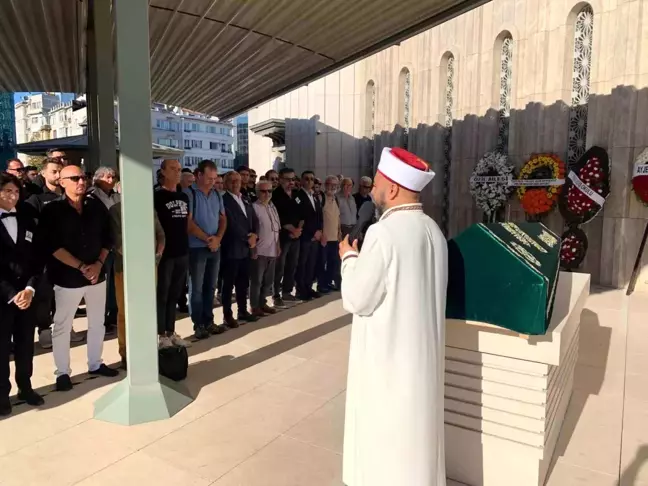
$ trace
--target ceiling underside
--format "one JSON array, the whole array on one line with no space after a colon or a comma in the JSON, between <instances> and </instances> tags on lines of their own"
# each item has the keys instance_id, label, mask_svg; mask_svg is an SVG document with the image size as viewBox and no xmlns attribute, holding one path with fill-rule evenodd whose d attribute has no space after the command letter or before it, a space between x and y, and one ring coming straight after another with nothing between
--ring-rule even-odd
<instances>
[{"instance_id":1,"label":"ceiling underside","mask_svg":"<svg viewBox=\"0 0 648 486\"><path fill-rule=\"evenodd\" d=\"M242 112L437 24L483 3L487 0L293 0L149 0L152 99L225 118ZM0 91L45 91L84 92L85 85L85 39L87 0L1 0L0 5Z\"/></svg>"}]
</instances>

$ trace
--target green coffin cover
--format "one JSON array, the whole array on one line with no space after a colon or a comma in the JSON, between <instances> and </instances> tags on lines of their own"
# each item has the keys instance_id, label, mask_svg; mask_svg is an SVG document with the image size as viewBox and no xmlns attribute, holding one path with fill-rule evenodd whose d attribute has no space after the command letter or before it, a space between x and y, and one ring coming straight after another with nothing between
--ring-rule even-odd
<instances>
[{"instance_id":1,"label":"green coffin cover","mask_svg":"<svg viewBox=\"0 0 648 486\"><path fill-rule=\"evenodd\" d=\"M449 254L449 277L446 316L450 318L483 322L492 324L524 334L537 335L546 333L551 317L559 271L559 260L560 238L540 223L514 223L475 224L448 242Z\"/></svg>"}]
</instances>

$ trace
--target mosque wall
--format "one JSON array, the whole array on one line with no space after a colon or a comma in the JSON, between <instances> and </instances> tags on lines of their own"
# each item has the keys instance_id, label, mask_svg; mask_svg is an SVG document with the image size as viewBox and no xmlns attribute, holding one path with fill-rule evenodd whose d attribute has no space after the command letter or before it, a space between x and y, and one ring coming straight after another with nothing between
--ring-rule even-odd
<instances>
[{"instance_id":1,"label":"mosque wall","mask_svg":"<svg viewBox=\"0 0 648 486\"><path fill-rule=\"evenodd\" d=\"M496 0L252 110L250 114L250 126L270 118L286 119L286 163L296 169L314 168L318 176L341 173L356 178L373 172L373 165L383 146L405 146L432 164L437 176L424 195L425 210L453 235L482 218L469 193L469 177L481 155L497 148L504 150L518 169L534 153L553 152L569 163L595 144L609 152L612 171L612 191L601 214L584 227L590 246L581 270L592 274L593 283L622 288L628 282L648 215L648 209L636 199L630 188L633 161L648 144L648 0L593 0L585 3L572 0ZM270 168L272 161L271 142L250 132L250 164L258 170ZM504 213L512 220L524 220L523 212L514 196ZM545 223L560 234L563 228L562 219L556 210ZM642 274L636 287L648 289L648 270Z\"/></svg>"}]
</instances>

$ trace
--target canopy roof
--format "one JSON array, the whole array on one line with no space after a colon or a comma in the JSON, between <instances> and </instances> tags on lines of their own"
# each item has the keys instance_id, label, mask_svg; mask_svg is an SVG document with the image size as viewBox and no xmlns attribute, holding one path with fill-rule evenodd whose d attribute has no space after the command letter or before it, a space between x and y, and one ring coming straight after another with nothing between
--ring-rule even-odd
<instances>
[{"instance_id":1,"label":"canopy roof","mask_svg":"<svg viewBox=\"0 0 648 486\"><path fill-rule=\"evenodd\" d=\"M23 153L30 155L45 155L48 150L55 148L68 151L87 151L89 148L88 134L84 134L74 136L23 143L16 146L16 152ZM161 145L156 143L152 143L152 149L153 157L170 157L181 158L185 152L181 149L174 148Z\"/></svg>"},{"instance_id":2,"label":"canopy roof","mask_svg":"<svg viewBox=\"0 0 648 486\"><path fill-rule=\"evenodd\" d=\"M226 119L338 69L486 2L485 0L149 0L152 100L184 107ZM86 34L89 0L8 0L0 2L0 91L40 91L85 92Z\"/></svg>"}]
</instances>

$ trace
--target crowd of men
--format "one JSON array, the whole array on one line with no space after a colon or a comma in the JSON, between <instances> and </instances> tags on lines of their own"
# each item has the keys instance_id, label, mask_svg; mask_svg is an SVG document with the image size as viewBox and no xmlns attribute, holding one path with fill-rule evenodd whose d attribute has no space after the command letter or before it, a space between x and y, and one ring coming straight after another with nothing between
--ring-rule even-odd
<instances>
[{"instance_id":1,"label":"crowd of men","mask_svg":"<svg viewBox=\"0 0 648 486\"><path fill-rule=\"evenodd\" d=\"M372 179L363 176L355 193L352 179L331 175L320 181L311 170L297 175L293 169L270 170L258 179L254 170L244 166L220 176L214 162L204 159L194 171L183 169L178 160L164 160L158 173L154 193L158 336L159 348L191 345L175 332L176 311L189 312L197 340L258 320L298 302L309 301L341 288L339 241L356 227L361 210L373 216L371 200ZM63 150L51 150L39 171L14 158L0 176L0 375L0 415L11 414L9 370L10 353L14 355L19 399L37 407L44 399L31 388L34 328L38 329L40 346L53 349L57 391L71 390L70 343L87 339L88 373L113 377L120 373L102 362L103 338L116 327L122 368L127 369L124 306L124 273L121 222L121 196L116 171L102 166L91 177L78 166L71 165ZM73 318L84 311L88 319L88 335L73 332ZM215 322L214 305L223 305L223 323Z\"/></svg>"}]
</instances>

